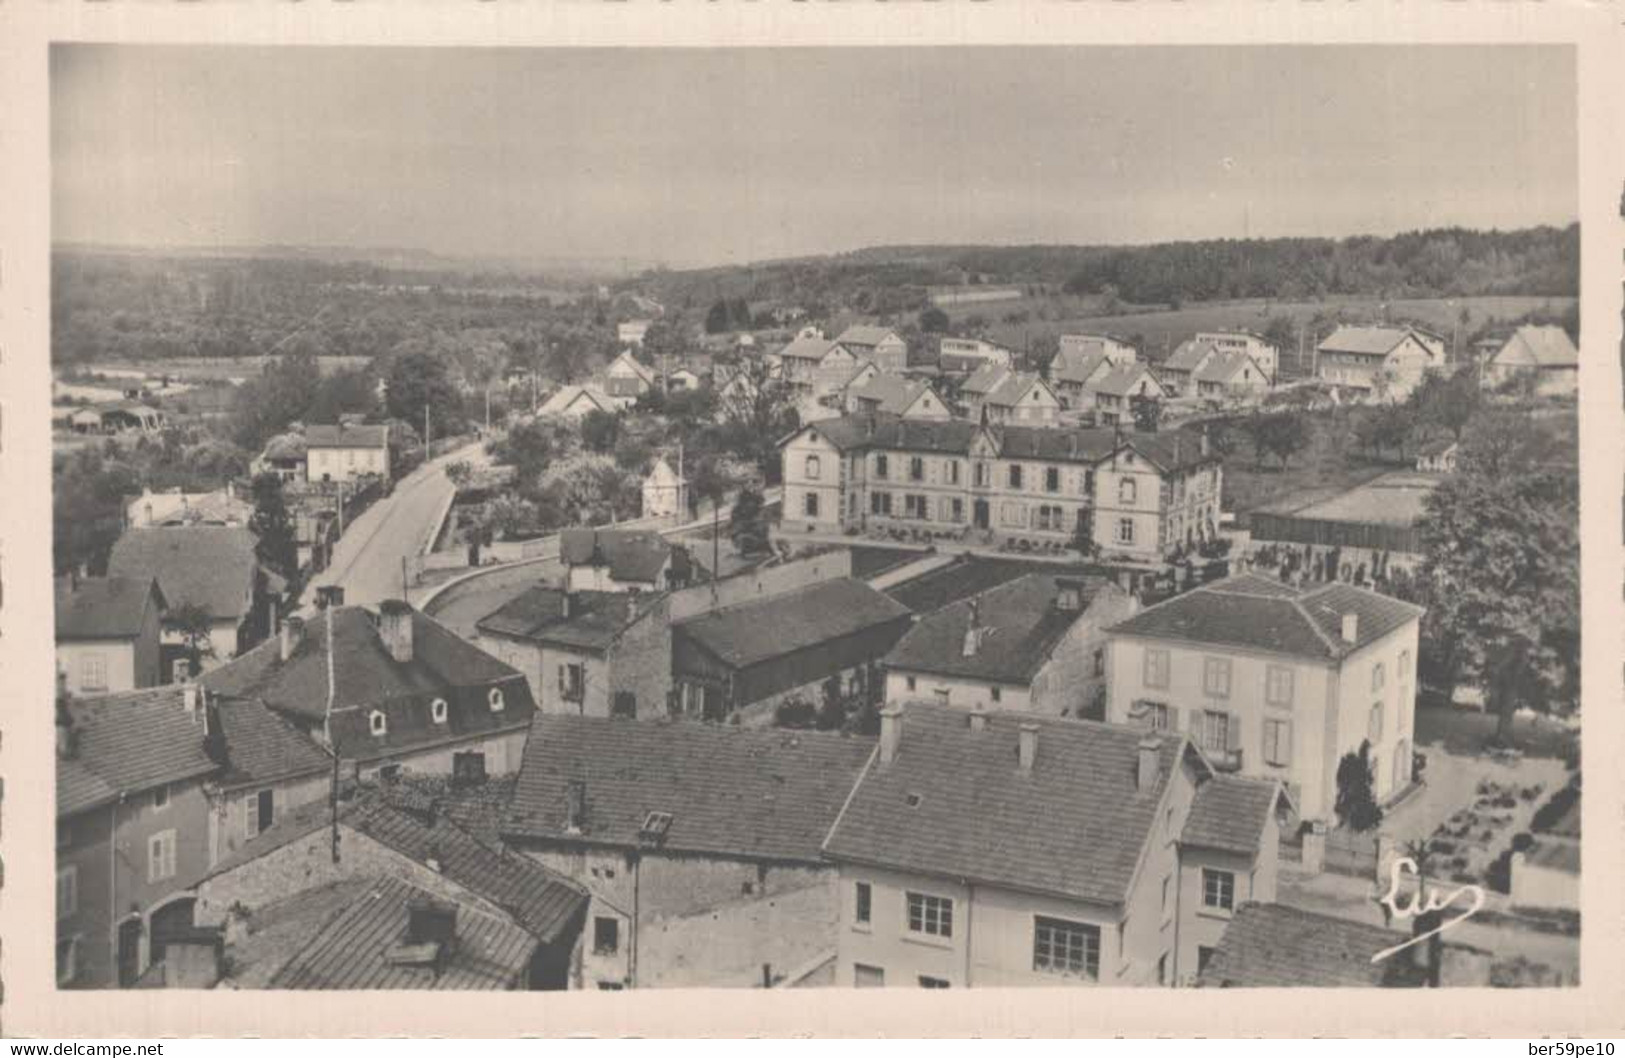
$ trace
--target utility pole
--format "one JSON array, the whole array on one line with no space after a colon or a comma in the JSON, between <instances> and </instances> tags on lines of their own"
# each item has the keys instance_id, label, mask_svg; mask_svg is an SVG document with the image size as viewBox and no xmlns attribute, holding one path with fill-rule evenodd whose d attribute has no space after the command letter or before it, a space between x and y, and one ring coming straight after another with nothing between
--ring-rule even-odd
<instances>
[{"instance_id":1,"label":"utility pole","mask_svg":"<svg viewBox=\"0 0 1625 1058\"><path fill-rule=\"evenodd\" d=\"M430 409L426 393L426 401L424 411L424 454L425 462L429 461L430 455L431 442L430 427Z\"/></svg>"},{"instance_id":2,"label":"utility pole","mask_svg":"<svg viewBox=\"0 0 1625 1058\"><path fill-rule=\"evenodd\" d=\"M408 601L409 586L408 585L408 559L404 554L401 558L401 570L402 602Z\"/></svg>"}]
</instances>

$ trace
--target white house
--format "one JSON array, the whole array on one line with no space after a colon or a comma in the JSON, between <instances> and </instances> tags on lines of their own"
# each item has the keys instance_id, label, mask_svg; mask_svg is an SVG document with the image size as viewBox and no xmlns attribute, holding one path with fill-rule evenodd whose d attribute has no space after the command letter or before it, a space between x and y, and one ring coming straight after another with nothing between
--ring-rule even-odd
<instances>
[{"instance_id":1,"label":"white house","mask_svg":"<svg viewBox=\"0 0 1625 1058\"><path fill-rule=\"evenodd\" d=\"M388 476L390 471L389 428L385 425L340 425L309 425L305 431L307 480L313 482L331 481L346 482L367 475Z\"/></svg>"},{"instance_id":2,"label":"white house","mask_svg":"<svg viewBox=\"0 0 1625 1058\"><path fill-rule=\"evenodd\" d=\"M1483 371L1484 385L1491 387L1500 386L1513 377L1533 376L1535 392L1543 396L1575 396L1578 391L1579 361L1578 352L1567 333L1561 327L1526 325L1517 329L1493 355L1485 365Z\"/></svg>"},{"instance_id":3,"label":"white house","mask_svg":"<svg viewBox=\"0 0 1625 1058\"><path fill-rule=\"evenodd\" d=\"M1340 326L1317 346L1318 377L1357 397L1398 403L1408 398L1428 370L1443 367L1442 360L1409 328Z\"/></svg>"},{"instance_id":4,"label":"white house","mask_svg":"<svg viewBox=\"0 0 1625 1058\"><path fill-rule=\"evenodd\" d=\"M657 456L642 484L642 515L646 518L680 518L688 513L688 492L686 479L661 456Z\"/></svg>"}]
</instances>

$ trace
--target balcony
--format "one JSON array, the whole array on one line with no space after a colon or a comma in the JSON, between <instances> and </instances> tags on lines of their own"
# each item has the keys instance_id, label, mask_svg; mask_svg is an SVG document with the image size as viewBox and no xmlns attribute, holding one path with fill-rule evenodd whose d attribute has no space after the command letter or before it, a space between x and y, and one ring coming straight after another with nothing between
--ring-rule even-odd
<instances>
[{"instance_id":1,"label":"balcony","mask_svg":"<svg viewBox=\"0 0 1625 1058\"><path fill-rule=\"evenodd\" d=\"M1224 772L1239 772L1243 765L1243 750L1239 748L1220 750L1210 750L1204 749L1204 753L1217 771Z\"/></svg>"}]
</instances>

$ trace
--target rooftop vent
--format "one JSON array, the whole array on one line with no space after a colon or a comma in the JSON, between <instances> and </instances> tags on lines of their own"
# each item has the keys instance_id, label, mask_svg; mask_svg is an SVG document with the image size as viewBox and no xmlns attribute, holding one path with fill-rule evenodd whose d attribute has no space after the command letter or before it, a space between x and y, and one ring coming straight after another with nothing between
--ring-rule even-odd
<instances>
[{"instance_id":1,"label":"rooftop vent","mask_svg":"<svg viewBox=\"0 0 1625 1058\"><path fill-rule=\"evenodd\" d=\"M645 817L640 827L639 836L640 842L647 844L659 844L663 842L673 821L672 813L661 811L649 811Z\"/></svg>"}]
</instances>

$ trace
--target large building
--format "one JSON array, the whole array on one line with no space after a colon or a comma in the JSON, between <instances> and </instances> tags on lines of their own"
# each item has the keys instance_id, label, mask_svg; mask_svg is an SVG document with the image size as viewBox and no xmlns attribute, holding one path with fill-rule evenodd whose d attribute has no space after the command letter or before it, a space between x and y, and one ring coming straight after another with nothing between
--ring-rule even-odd
<instances>
[{"instance_id":1,"label":"large building","mask_svg":"<svg viewBox=\"0 0 1625 1058\"><path fill-rule=\"evenodd\" d=\"M908 368L908 349L906 341L892 329L886 327L860 324L847 327L835 341L857 359L872 361L884 373L901 374Z\"/></svg>"},{"instance_id":2,"label":"large building","mask_svg":"<svg viewBox=\"0 0 1625 1058\"><path fill-rule=\"evenodd\" d=\"M1057 421L1063 403L1055 391L1037 373L1017 372L995 364L989 364L974 372L960 387L960 397L967 418L995 423L1015 423L1031 425L1052 424Z\"/></svg>"},{"instance_id":3,"label":"large building","mask_svg":"<svg viewBox=\"0 0 1625 1058\"><path fill-rule=\"evenodd\" d=\"M1017 713L976 713L917 702L885 711L878 750L831 829L823 852L840 866L841 901L836 982L837 986L948 987L1047 985L1098 986L1174 985L1193 981L1237 908L1247 901L1272 901L1275 893L1279 784L1218 774L1186 737L1098 723Z\"/></svg>"},{"instance_id":4,"label":"large building","mask_svg":"<svg viewBox=\"0 0 1625 1058\"><path fill-rule=\"evenodd\" d=\"M1444 367L1442 358L1409 328L1340 326L1317 346L1318 377L1357 398L1391 402L1404 401L1421 382L1426 371Z\"/></svg>"},{"instance_id":5,"label":"large building","mask_svg":"<svg viewBox=\"0 0 1625 1058\"><path fill-rule=\"evenodd\" d=\"M1279 353L1277 347L1260 335L1246 331L1211 331L1197 333L1192 340L1197 343L1205 343L1223 353L1241 354L1252 360L1264 374L1266 383L1272 385L1277 381Z\"/></svg>"},{"instance_id":6,"label":"large building","mask_svg":"<svg viewBox=\"0 0 1625 1058\"><path fill-rule=\"evenodd\" d=\"M943 336L939 342L938 368L944 373L970 373L987 364L994 364L1008 368L1013 367L1015 360L1014 353L1005 347L983 339Z\"/></svg>"},{"instance_id":7,"label":"large building","mask_svg":"<svg viewBox=\"0 0 1625 1058\"><path fill-rule=\"evenodd\" d=\"M1193 590L1147 609L1108 630L1108 721L1188 734L1219 768L1250 776L1283 780L1305 820L1329 820L1336 797L1336 773L1340 759L1369 741L1375 796L1383 803L1406 788L1411 778L1420 607L1348 584L1330 583L1301 589L1255 574L1243 574Z\"/></svg>"},{"instance_id":8,"label":"large building","mask_svg":"<svg viewBox=\"0 0 1625 1058\"><path fill-rule=\"evenodd\" d=\"M1184 433L1144 434L1102 429L982 425L968 421L922 422L877 415L834 418L802 428L782 444L785 531L801 527L829 532L876 527L966 535L967 529L990 542L1008 538L1060 547L1083 532L1104 557L1157 564L1177 549L1217 533L1223 464L1201 437Z\"/></svg>"},{"instance_id":9,"label":"large building","mask_svg":"<svg viewBox=\"0 0 1625 1058\"><path fill-rule=\"evenodd\" d=\"M347 482L366 475L388 477L391 471L388 425L353 425L341 423L337 425L309 425L305 431L307 479L312 482L329 481Z\"/></svg>"},{"instance_id":10,"label":"large building","mask_svg":"<svg viewBox=\"0 0 1625 1058\"><path fill-rule=\"evenodd\" d=\"M195 525L127 530L115 543L109 558L108 576L157 582L167 604L161 655L164 683L192 674L189 640L198 630L180 621L187 613L196 611L207 621L200 666L204 670L233 657L257 641L274 621L274 599L265 573L259 568L254 535L244 527Z\"/></svg>"}]
</instances>

